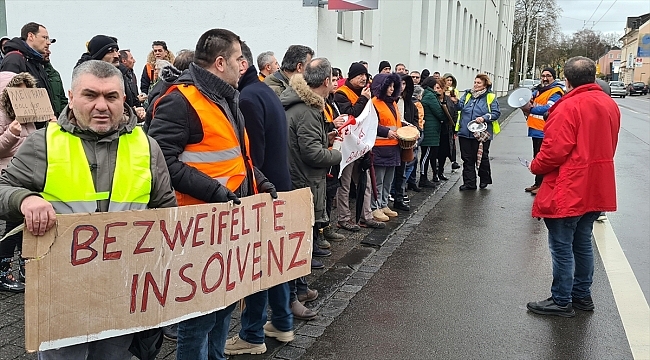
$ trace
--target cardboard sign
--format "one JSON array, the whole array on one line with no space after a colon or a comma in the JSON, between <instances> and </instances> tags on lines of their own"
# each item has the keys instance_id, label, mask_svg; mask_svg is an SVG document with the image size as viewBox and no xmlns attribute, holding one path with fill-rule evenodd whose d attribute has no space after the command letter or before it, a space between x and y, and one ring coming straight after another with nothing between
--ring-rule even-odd
<instances>
[{"instance_id":1,"label":"cardboard sign","mask_svg":"<svg viewBox=\"0 0 650 360\"><path fill-rule=\"evenodd\" d=\"M51 105L46 89L40 88L9 88L8 86L7 90L16 118L19 123L26 123L48 121L55 115Z\"/></svg>"},{"instance_id":2,"label":"cardboard sign","mask_svg":"<svg viewBox=\"0 0 650 360\"><path fill-rule=\"evenodd\" d=\"M339 178L344 168L370 151L374 145L376 139L379 120L372 101L369 101L360 116L355 118L350 118L338 131L341 138L340 144L335 144L342 154L342 160L340 164L340 169Z\"/></svg>"},{"instance_id":3,"label":"cardboard sign","mask_svg":"<svg viewBox=\"0 0 650 360\"><path fill-rule=\"evenodd\" d=\"M229 203L187 206L175 208L106 213L57 215L57 225L42 237L35 237L25 230L23 254L28 260L26 266L25 320L26 350L31 351L53 349L159 327L206 314L225 307L250 294L310 273L314 215L311 191L307 188L279 194L279 198L274 200L266 193L240 199L242 203L236 206Z\"/></svg>"}]
</instances>

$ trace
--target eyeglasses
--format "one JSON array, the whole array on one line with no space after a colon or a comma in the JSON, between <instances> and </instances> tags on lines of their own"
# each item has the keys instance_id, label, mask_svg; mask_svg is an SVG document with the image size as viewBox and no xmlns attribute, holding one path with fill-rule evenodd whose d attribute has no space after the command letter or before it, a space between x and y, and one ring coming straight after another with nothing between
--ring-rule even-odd
<instances>
[{"instance_id":1,"label":"eyeglasses","mask_svg":"<svg viewBox=\"0 0 650 360\"><path fill-rule=\"evenodd\" d=\"M546 75L542 74L541 77L544 78L553 78L553 75L547 74L549 75Z\"/></svg>"}]
</instances>

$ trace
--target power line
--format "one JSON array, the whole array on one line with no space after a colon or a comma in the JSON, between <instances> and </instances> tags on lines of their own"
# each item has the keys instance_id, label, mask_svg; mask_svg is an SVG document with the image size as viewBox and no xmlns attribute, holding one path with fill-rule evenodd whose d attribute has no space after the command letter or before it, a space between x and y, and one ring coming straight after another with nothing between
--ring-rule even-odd
<instances>
[{"instance_id":1,"label":"power line","mask_svg":"<svg viewBox=\"0 0 650 360\"><path fill-rule=\"evenodd\" d=\"M612 4L607 10L601 17L601 18L592 25L591 29L593 29L594 26L599 23L602 19L611 9L618 0L614 0Z\"/></svg>"},{"instance_id":2,"label":"power line","mask_svg":"<svg viewBox=\"0 0 650 360\"><path fill-rule=\"evenodd\" d=\"M601 0L598 5L595 9L593 13L591 15L588 20L586 20L583 26L583 30L586 25L592 18L596 12L597 11L604 0Z\"/></svg>"}]
</instances>

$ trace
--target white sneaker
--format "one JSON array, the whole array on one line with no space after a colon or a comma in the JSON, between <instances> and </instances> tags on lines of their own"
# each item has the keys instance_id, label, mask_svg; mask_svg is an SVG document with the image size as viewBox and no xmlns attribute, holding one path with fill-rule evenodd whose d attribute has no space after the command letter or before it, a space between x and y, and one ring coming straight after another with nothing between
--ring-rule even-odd
<instances>
[{"instance_id":1,"label":"white sneaker","mask_svg":"<svg viewBox=\"0 0 650 360\"><path fill-rule=\"evenodd\" d=\"M607 220L607 216L605 212L602 212L597 219L597 221L601 222Z\"/></svg>"},{"instance_id":2,"label":"white sneaker","mask_svg":"<svg viewBox=\"0 0 650 360\"><path fill-rule=\"evenodd\" d=\"M275 328L269 320L264 326L264 330L265 336L277 339L278 341L287 343L294 340L294 331L280 331Z\"/></svg>"}]
</instances>

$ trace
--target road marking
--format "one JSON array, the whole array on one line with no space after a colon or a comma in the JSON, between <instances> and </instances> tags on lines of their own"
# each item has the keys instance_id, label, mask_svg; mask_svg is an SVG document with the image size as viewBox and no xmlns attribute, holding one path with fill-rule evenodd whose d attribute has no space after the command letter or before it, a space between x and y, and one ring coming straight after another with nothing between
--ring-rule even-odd
<instances>
[{"instance_id":1,"label":"road marking","mask_svg":"<svg viewBox=\"0 0 650 360\"><path fill-rule=\"evenodd\" d=\"M595 222L593 233L597 247L605 268L632 353L635 360L650 359L650 307L631 268L609 221Z\"/></svg>"}]
</instances>

